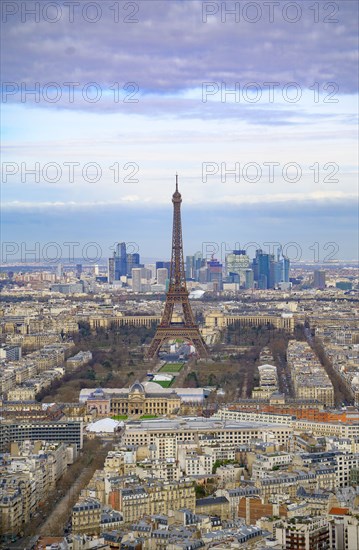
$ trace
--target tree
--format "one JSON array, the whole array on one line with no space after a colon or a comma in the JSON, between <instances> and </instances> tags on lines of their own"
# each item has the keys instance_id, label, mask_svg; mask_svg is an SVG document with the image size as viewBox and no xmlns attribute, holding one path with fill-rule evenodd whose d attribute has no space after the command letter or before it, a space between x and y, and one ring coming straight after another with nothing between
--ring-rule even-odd
<instances>
[{"instance_id":1,"label":"tree","mask_svg":"<svg viewBox=\"0 0 359 550\"><path fill-rule=\"evenodd\" d=\"M88 369L87 374L87 378L91 380L96 380L96 375L93 369Z\"/></svg>"},{"instance_id":2,"label":"tree","mask_svg":"<svg viewBox=\"0 0 359 550\"><path fill-rule=\"evenodd\" d=\"M197 499L202 498L206 496L206 491L203 485L197 484L196 482L195 487L195 491L196 497Z\"/></svg>"}]
</instances>

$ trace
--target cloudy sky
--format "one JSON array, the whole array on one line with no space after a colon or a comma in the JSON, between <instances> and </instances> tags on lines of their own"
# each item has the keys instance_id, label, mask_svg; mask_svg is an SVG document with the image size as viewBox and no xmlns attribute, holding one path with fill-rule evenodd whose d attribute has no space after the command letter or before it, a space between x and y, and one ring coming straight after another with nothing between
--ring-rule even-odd
<instances>
[{"instance_id":1,"label":"cloudy sky","mask_svg":"<svg viewBox=\"0 0 359 550\"><path fill-rule=\"evenodd\" d=\"M224 250L252 243L279 243L291 250L292 259L300 249L301 259L325 258L356 259L358 246L357 83L357 2L342 0L335 2L224 2L188 0L139 0L132 2L2 2L2 26L2 237L8 261L15 252L57 242L65 256L67 242L77 243L76 255L94 241L107 257L115 241L135 242L143 257L169 258L172 214L171 196L177 170L182 194L185 254L213 246L222 258Z\"/></svg>"}]
</instances>

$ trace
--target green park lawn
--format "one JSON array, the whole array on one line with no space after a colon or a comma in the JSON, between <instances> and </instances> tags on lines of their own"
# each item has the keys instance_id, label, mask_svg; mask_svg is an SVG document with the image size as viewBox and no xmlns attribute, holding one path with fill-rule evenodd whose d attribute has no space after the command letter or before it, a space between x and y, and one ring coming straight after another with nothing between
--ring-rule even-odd
<instances>
[{"instance_id":1,"label":"green park lawn","mask_svg":"<svg viewBox=\"0 0 359 550\"><path fill-rule=\"evenodd\" d=\"M166 363L166 364L162 366L159 372L165 372L172 373L176 373L181 371L184 365L184 363Z\"/></svg>"}]
</instances>

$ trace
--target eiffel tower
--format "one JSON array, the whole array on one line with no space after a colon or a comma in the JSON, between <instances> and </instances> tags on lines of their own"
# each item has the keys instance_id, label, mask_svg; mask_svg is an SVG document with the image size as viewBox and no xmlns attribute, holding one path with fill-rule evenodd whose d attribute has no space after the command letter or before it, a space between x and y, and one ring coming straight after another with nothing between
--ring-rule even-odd
<instances>
[{"instance_id":1,"label":"eiffel tower","mask_svg":"<svg viewBox=\"0 0 359 550\"><path fill-rule=\"evenodd\" d=\"M176 189L172 197L173 207L173 221L172 248L169 289L166 296L166 300L164 312L160 323L158 326L154 337L147 352L147 357L152 358L157 355L162 345L169 340L173 339L182 338L188 340L193 343L199 356L202 358L208 357L208 351L195 321L188 297L189 293L186 286L185 272L184 267L182 237L181 214L181 207L182 197L178 190L178 177L176 174ZM173 311L176 303L182 306L183 316L183 322L178 323L172 322Z\"/></svg>"}]
</instances>

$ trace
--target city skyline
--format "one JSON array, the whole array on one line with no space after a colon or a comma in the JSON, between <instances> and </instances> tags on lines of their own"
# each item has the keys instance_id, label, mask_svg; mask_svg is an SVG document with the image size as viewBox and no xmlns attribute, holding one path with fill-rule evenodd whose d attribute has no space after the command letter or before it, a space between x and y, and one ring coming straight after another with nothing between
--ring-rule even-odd
<instances>
[{"instance_id":1,"label":"city skyline","mask_svg":"<svg viewBox=\"0 0 359 550\"><path fill-rule=\"evenodd\" d=\"M336 241L325 240L326 227L322 228L322 232L315 234L324 237L321 241L310 239L311 229L306 227L299 240L281 239L283 230L279 223L284 221L283 209L281 209L281 219L275 218L277 228L271 231L271 235L277 235L277 240L255 238L251 235L258 235L258 230L253 234L253 227L246 224L241 234L248 237L241 240L227 238L227 224L224 228L224 214L216 207L211 207L214 209L208 212L202 208L196 212L197 218L193 218L191 209L183 216L185 241L189 240L192 247L192 253L201 252L204 257L214 257L224 262L227 253L233 250L250 248L254 253L258 248L271 255L279 249L294 263L304 261L322 264L338 261L357 261L357 257L345 255L352 249L340 245L341 228L336 228ZM50 227L47 233L49 240L26 241L2 240L1 261L5 266L13 261L42 263L41 261L51 264L62 262L75 263L80 260L94 263L106 260L109 255L114 256L117 248L121 242L129 246L131 254L142 254L139 242L146 242L145 261L168 260L168 252L164 252L166 245L166 231L170 231L172 220L163 206L160 219L156 210L148 209L146 222L158 227L158 234L148 237L148 232L144 232L141 224L131 226L130 241L109 241L91 240L73 241L69 232L62 230L63 240L51 239L51 230L58 232L58 227ZM197 248L192 237L193 224L197 222L199 232L206 226L209 235L222 235L222 239L202 241ZM213 227L213 221L209 217L211 213L222 221L222 227ZM313 214L308 204L302 215L311 217ZM354 220L357 216L357 209L354 201L351 205ZM269 213L265 204L256 207L257 211L261 208ZM287 211L286 223L294 222ZM130 214L130 220L138 215L137 211ZM139 235L137 241L131 239L132 235ZM332 206L335 211L338 218L338 207ZM38 224L37 216L32 219ZM80 229L80 235L86 234ZM77 255L81 249L83 254ZM166 223L166 230L162 222ZM124 234L129 233L125 229ZM354 234L354 238L359 236Z\"/></svg>"}]
</instances>

